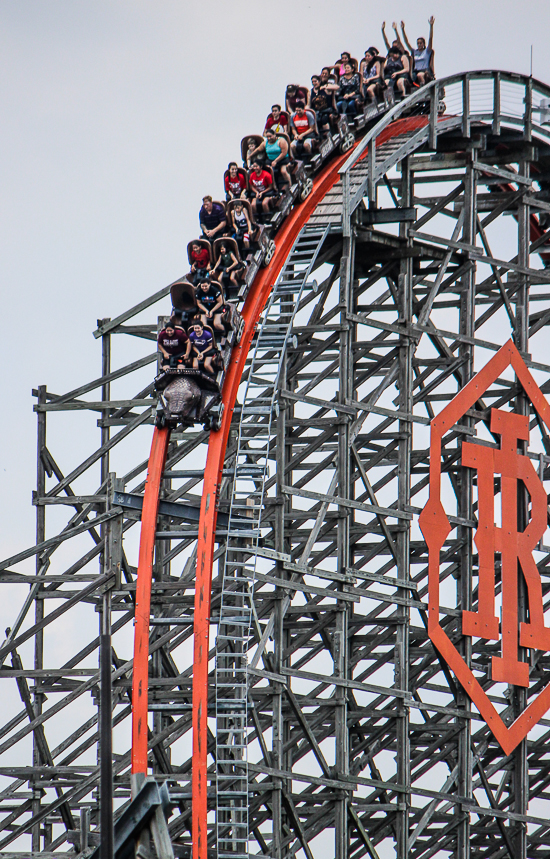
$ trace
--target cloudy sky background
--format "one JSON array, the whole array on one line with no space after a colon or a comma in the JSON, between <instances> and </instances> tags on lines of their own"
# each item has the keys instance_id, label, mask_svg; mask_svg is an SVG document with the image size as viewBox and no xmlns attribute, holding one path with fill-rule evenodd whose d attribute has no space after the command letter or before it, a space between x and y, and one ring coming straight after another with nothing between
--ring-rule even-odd
<instances>
[{"instance_id":1,"label":"cloudy sky background","mask_svg":"<svg viewBox=\"0 0 550 859\"><path fill-rule=\"evenodd\" d=\"M535 76L550 82L547 42L550 6L539 0L522 7L510 0L397 3L279 0L277 4L235 0L201 4L177 0L0 0L0 56L1 176L0 269L2 279L1 354L4 399L0 417L0 543L2 557L34 541L34 511L29 500L35 481L35 420L31 388L44 384L59 394L100 375L100 344L91 337L97 318L116 315L186 271L185 246L197 233L197 210L203 193L220 196L222 175L228 161L238 157L241 136L260 130L271 102L282 100L286 82L303 82L344 49L359 57L370 43L382 47L380 32L382 9L388 22L405 17L410 39L426 33L429 14L436 14L436 67L438 76L473 68L500 68L528 73L532 43ZM100 441L95 421L65 414L51 422L56 454L65 473L80 459L76 438L90 450ZM115 345L115 362L125 363L143 352L143 345L122 337ZM135 451L139 460L151 437L147 431Z\"/></svg>"},{"instance_id":2,"label":"cloudy sky background","mask_svg":"<svg viewBox=\"0 0 550 859\"><path fill-rule=\"evenodd\" d=\"M229 160L238 159L241 137L261 130L271 103L282 100L288 82L308 83L311 75L346 49L359 58L371 43L382 49L380 22L405 18L410 39L428 33L427 17L434 13L437 76L478 68L499 68L528 74L532 44L535 77L550 83L548 41L550 6L546 0L532 0L526 7L510 0L473 0L382 4L371 1L283 0L273 3L236 0L200 4L176 0L0 0L0 272L2 288L0 359L3 370L3 407L0 411L0 558L33 544L35 515L31 500L36 464L36 426L31 389L42 383L59 395L101 375L101 345L91 336L98 318L115 316L186 272L186 243L198 234L197 214L202 194L222 196L222 174ZM48 417L48 442L65 474L99 444L99 432L93 415L64 413ZM119 475L147 457L151 427L135 434L124 452L112 457ZM49 637L46 664L58 664L80 633L74 616L61 637ZM29 589L5 585L0 604L0 633L11 622ZM126 363L150 350L147 344L127 337L114 339L114 366ZM51 535L66 521L68 510L48 509ZM139 386L113 386L114 398L136 394ZM15 697L3 703L5 717L20 708ZM74 541L84 552L90 541L84 537ZM146 317L169 311L169 301ZM147 369L140 378L143 388L152 374ZM65 547L55 554L64 560Z\"/></svg>"}]
</instances>

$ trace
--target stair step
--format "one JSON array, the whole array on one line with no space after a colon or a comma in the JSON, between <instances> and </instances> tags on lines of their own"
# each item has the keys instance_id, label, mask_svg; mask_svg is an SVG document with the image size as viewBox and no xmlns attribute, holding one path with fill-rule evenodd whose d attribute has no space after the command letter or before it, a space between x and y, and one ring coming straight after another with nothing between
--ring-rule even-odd
<instances>
[{"instance_id":1,"label":"stair step","mask_svg":"<svg viewBox=\"0 0 550 859\"><path fill-rule=\"evenodd\" d=\"M190 711L194 708L192 704L165 703L148 703L148 712L181 712L181 713Z\"/></svg>"}]
</instances>

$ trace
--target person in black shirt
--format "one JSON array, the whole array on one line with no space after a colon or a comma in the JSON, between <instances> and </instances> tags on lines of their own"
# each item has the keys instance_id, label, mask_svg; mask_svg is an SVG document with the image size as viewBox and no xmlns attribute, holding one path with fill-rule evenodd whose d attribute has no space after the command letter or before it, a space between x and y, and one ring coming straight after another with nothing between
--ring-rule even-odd
<instances>
[{"instance_id":1,"label":"person in black shirt","mask_svg":"<svg viewBox=\"0 0 550 859\"><path fill-rule=\"evenodd\" d=\"M337 114L333 106L334 100L333 95L339 88L337 84L331 83L321 84L320 77L314 74L311 78L312 87L310 91L308 106L316 113L318 129L326 132L330 131L330 126L337 118Z\"/></svg>"},{"instance_id":2,"label":"person in black shirt","mask_svg":"<svg viewBox=\"0 0 550 859\"><path fill-rule=\"evenodd\" d=\"M391 47L385 62L384 69L384 78L387 84L393 88L395 92L399 92L404 99L407 93L407 87L410 83L410 63L408 55L402 52L396 47Z\"/></svg>"},{"instance_id":3,"label":"person in black shirt","mask_svg":"<svg viewBox=\"0 0 550 859\"><path fill-rule=\"evenodd\" d=\"M337 107L340 114L346 114L352 118L357 114L359 105L361 98L361 81L358 73L353 71L353 67L349 62L344 65L345 71L344 75L340 78L339 89L337 96Z\"/></svg>"},{"instance_id":4,"label":"person in black shirt","mask_svg":"<svg viewBox=\"0 0 550 859\"><path fill-rule=\"evenodd\" d=\"M201 313L201 318L204 326L213 324L214 328L222 333L226 333L222 322L223 296L220 287L214 282L208 281L204 281L197 287L196 297L197 305Z\"/></svg>"},{"instance_id":5,"label":"person in black shirt","mask_svg":"<svg viewBox=\"0 0 550 859\"><path fill-rule=\"evenodd\" d=\"M199 215L199 219L201 228L205 237L210 240L224 233L227 224L225 209L220 203L213 203L212 197L206 195L203 199L203 205L200 210Z\"/></svg>"}]
</instances>

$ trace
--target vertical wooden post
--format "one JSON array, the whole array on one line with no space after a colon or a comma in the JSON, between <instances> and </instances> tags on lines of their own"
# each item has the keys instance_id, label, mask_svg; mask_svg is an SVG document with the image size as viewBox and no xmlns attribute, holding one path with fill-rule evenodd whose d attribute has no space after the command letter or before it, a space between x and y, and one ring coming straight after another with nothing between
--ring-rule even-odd
<instances>
[{"instance_id":1,"label":"vertical wooden post","mask_svg":"<svg viewBox=\"0 0 550 859\"><path fill-rule=\"evenodd\" d=\"M44 456L46 445L46 411L37 411L37 499L43 498L46 492L46 471L44 463ZM37 544L45 541L46 527L46 509L44 505L38 504L36 508L36 540ZM43 666L43 630L39 629L35 635L34 656L34 670L41 670ZM40 624L44 617L44 604L40 589L38 588L35 599L35 623ZM36 717L40 715L42 711L43 694L37 690L38 683L35 679L33 695L33 706ZM33 801L33 816L40 812L42 789L32 781ZM32 851L40 851L40 824L32 827L31 846ZM33 732L33 766L39 766L43 763L37 741L37 736ZM37 404L42 405L47 402L46 386L39 386ZM36 555L36 576L41 575L43 560L42 555Z\"/></svg>"},{"instance_id":2,"label":"vertical wooden post","mask_svg":"<svg viewBox=\"0 0 550 859\"><path fill-rule=\"evenodd\" d=\"M353 341L353 327L348 318L353 306L354 244L353 226L349 222L346 236L344 230L343 249L340 267L340 292L339 296L340 312L339 326L340 332L340 352L338 402L344 405L353 395L354 376ZM347 691L344 686L336 685L335 690L336 705L335 712L335 759L337 778L345 780L349 773L349 740L347 720ZM350 416L341 413L338 417L338 446L337 450L338 496L349 500L352 491L350 468ZM336 613L333 640L333 669L335 677L348 679L348 603L340 600ZM349 851L348 816L348 794L340 790L335 809L335 859L347 859ZM337 532L337 569L340 574L344 574L350 564L350 521L352 517L350 508L339 507Z\"/></svg>"},{"instance_id":3,"label":"vertical wooden post","mask_svg":"<svg viewBox=\"0 0 550 859\"><path fill-rule=\"evenodd\" d=\"M501 77L500 72L494 72L493 83L493 114L492 131L494 135L500 135L500 129L501 99Z\"/></svg>"},{"instance_id":4,"label":"vertical wooden post","mask_svg":"<svg viewBox=\"0 0 550 859\"><path fill-rule=\"evenodd\" d=\"M461 726L458 743L458 794L468 798L472 797L472 759L471 742L470 699L460 686L458 694L459 709L464 712L464 718L460 720ZM471 610L472 594L472 529L465 526L459 526L459 603L462 610ZM474 166L478 151L472 147L464 181L464 220L461 240L468 244L475 244L477 211L476 200L476 173ZM475 289L476 269L474 263L461 279L460 314L460 334L473 338L475 332ZM457 859L470 859L470 815L467 809L457 805ZM472 520L472 471L462 466L459 470L460 488L459 502L460 518ZM473 349L468 343L462 343L458 350L463 362L461 370L463 387L472 377L474 372ZM470 666L472 647L471 638L464 638L462 646L462 654L466 664ZM466 425L472 424L472 418L463 418ZM465 79L466 93L468 83Z\"/></svg>"},{"instance_id":5,"label":"vertical wooden post","mask_svg":"<svg viewBox=\"0 0 550 859\"><path fill-rule=\"evenodd\" d=\"M408 859L410 852L409 840L410 830L410 798L411 772L409 730L409 710L401 699L397 699L398 715L396 729L397 759L397 783L406 789L400 800L400 809L397 819L397 838L396 851L398 859ZM412 422L407 418L399 418L398 475L398 509L405 511L410 503L412 433ZM395 685L400 689L407 690L409 686L409 642L410 610L405 604L397 607L399 621L396 633ZM399 411L407 416L413 412L412 379L412 358L415 347L408 333L400 335L399 356ZM412 322L413 272L411 255L402 260L398 284L399 322L408 327ZM410 583L410 525L402 521L396 537L397 561L397 578L405 584ZM408 158L401 165L401 195L400 204L404 207L411 207L413 198L412 175ZM402 224L399 229L403 239L407 234L407 224ZM400 597L406 597L410 591L404 588L399 591ZM407 239L408 246L412 248L413 240Z\"/></svg>"},{"instance_id":6,"label":"vertical wooden post","mask_svg":"<svg viewBox=\"0 0 550 859\"><path fill-rule=\"evenodd\" d=\"M511 784L513 800L513 809L516 814L523 815L528 814L529 796L529 771L527 755L527 740L523 740L513 752L514 768ZM517 273L520 285L515 294L515 326L514 337L515 343L520 352L525 353L529 351L529 280L527 275ZM518 264L524 267L529 267L530 219L530 208L523 196L518 203ZM525 823L517 822L515 826L514 851L514 859L527 859L527 828ZM529 501L525 486L518 484L518 526L521 531L528 526L529 515ZM519 574L518 589L518 622L527 621L527 598L526 585L523 576ZM527 705L527 689L515 686L513 690L512 704L515 718L523 712ZM518 414L529 415L529 403L524 392L520 391L517 397L515 410ZM525 177L529 176L530 163L523 159L519 165L519 173ZM518 448L521 453L526 453L529 442L520 442ZM524 648L519 648L519 658L525 660L526 652ZM531 87L526 86L526 101L531 98ZM529 108L526 102L526 127L527 125L527 112ZM530 129L526 139L530 139Z\"/></svg>"},{"instance_id":7,"label":"vertical wooden post","mask_svg":"<svg viewBox=\"0 0 550 859\"><path fill-rule=\"evenodd\" d=\"M435 150L437 146L437 129L439 100L439 83L436 81L431 84L430 99L430 115L429 138L429 145L430 149Z\"/></svg>"},{"instance_id":8,"label":"vertical wooden post","mask_svg":"<svg viewBox=\"0 0 550 859\"><path fill-rule=\"evenodd\" d=\"M469 138L470 136L470 77L468 73L463 75L462 84L462 132L464 137Z\"/></svg>"},{"instance_id":9,"label":"vertical wooden post","mask_svg":"<svg viewBox=\"0 0 550 859\"><path fill-rule=\"evenodd\" d=\"M282 553L288 552L290 548L285 532L285 513L289 508L289 502L281 487L292 477L286 474L286 466L292 455L287 436L287 415L293 408L290 402L282 402L277 421L276 475L277 485L277 505L275 513L275 550ZM283 686L279 683L273 683L273 694L272 767L281 770L286 769L284 752L285 734L288 730L283 717ZM273 841L272 854L275 859L283 859L283 827L285 820L283 801L283 790L288 790L288 786L282 778L273 778L272 808L273 812ZM285 593L282 588L277 588L277 598L274 610L274 671L280 675L283 667L289 661L282 658L285 646L283 621ZM285 349L279 379L279 390L287 388L287 378L288 350ZM281 562L277 562L277 576L284 579L288 575ZM289 295L289 300L281 303L281 311L291 312L292 300Z\"/></svg>"},{"instance_id":10,"label":"vertical wooden post","mask_svg":"<svg viewBox=\"0 0 550 859\"><path fill-rule=\"evenodd\" d=\"M99 703L99 736L100 798L100 828L101 834L100 859L113 859L114 842L113 821L112 731L111 647L111 595L109 586L104 591L102 598L100 616L99 655L100 688ZM100 573L107 572L112 562L112 522L101 525L101 535L103 542L103 550L100 557ZM107 497L106 510L111 505L114 475L109 475L109 451L103 451L101 459L101 483ZM111 367L111 333L102 334L102 377L109 376ZM101 427L101 446L105 447L110 437L110 427L103 423ZM102 386L102 403L110 400L110 382L105 381ZM109 418L109 409L103 409L102 418L104 422ZM98 321L98 328L111 320L107 318Z\"/></svg>"}]
</instances>

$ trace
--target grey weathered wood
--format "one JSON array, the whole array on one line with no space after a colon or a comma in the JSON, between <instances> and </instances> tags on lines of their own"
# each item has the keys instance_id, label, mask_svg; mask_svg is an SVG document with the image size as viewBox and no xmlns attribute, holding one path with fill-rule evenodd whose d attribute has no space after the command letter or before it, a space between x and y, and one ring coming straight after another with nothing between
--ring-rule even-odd
<instances>
[{"instance_id":1,"label":"grey weathered wood","mask_svg":"<svg viewBox=\"0 0 550 859\"><path fill-rule=\"evenodd\" d=\"M349 208L370 179L371 200L385 184L397 205L393 217L406 218L413 206L423 213L408 234L405 220L389 234L379 216L375 231L348 219L341 181L312 215L311 222L333 224L317 263L329 262L331 274L323 284L302 296L295 346L285 353L278 392L279 412L268 441L253 427L245 432L252 464L269 444L269 477L265 484L261 550L252 555L244 535L241 562L251 567L257 555L252 636L248 645L251 714L250 825L259 853L281 859L302 849L307 854L329 828L338 859L380 855L390 842L399 859L445 852L465 859L471 846L509 856L503 824L519 859L550 850L547 822L528 813L544 795L547 772L544 731L506 760L437 657L418 618L425 618L427 560L425 547L411 522L425 502L429 462L427 424L503 342L496 324L501 307L529 368L549 374L545 353L533 335L548 322L546 292L533 290L548 278L534 254L548 246L548 234L532 241L526 228L530 215L547 214L550 204L528 189L531 175L547 182L546 167L535 174L545 143L529 110L549 89L509 73L479 72L440 81L411 98L430 102L430 125L371 149L371 174L358 146L348 159ZM0 677L28 682L35 719L22 710L0 724L0 750L27 765L0 768L11 781L0 792L3 814L0 850L6 856L19 838L30 838L32 859L65 850L59 826L63 802L75 819L90 805L90 839L97 828L99 768L75 763L97 751L97 625L84 629L81 650L68 653L66 665L48 670L48 637L69 614L47 623L50 605L91 613L111 602L113 634L128 630L135 592L136 554L128 538L109 595L98 581L96 558L110 568L108 548L115 526L128 536L133 514L100 521L106 506L110 451L120 443L130 492L142 495L146 453L125 455L153 415L141 419L132 410L149 406L151 387L131 377L156 359L154 354L119 369L110 365L111 333L154 340L157 324L131 325L121 321L102 321L102 376L62 396L38 390L37 545L51 539L55 505L72 507L66 530L91 534L90 551L74 553L67 536L36 553L36 568L5 569L0 582L30 586L4 645L19 639L25 623L36 630L24 646L35 651L28 670L0 669ZM178 751L189 744L192 669L186 654L190 645L197 530L188 532L169 551L164 538L178 533L164 511L155 566L150 679L153 771L178 797L170 828L176 855L189 855L190 761ZM477 562L471 543L476 517L461 474L460 441L473 438L492 407L505 408L516 387L509 377L499 381L450 432L445 452L446 479L460 509L442 551L441 582L458 590L462 603L440 609L451 631L458 630L462 605L474 595L464 584L464 570ZM46 445L46 412L80 411L100 412L101 443L82 467L62 469L65 451ZM173 434L164 486L166 502L180 502L199 490L205 433ZM71 720L71 709L90 692L95 707L86 723L69 726L46 768L26 742ZM115 725L127 736L132 665L120 651L112 676ZM472 104L469 117L434 117L437 86L454 105L465 84ZM508 262L492 257L491 237L506 217L518 219L517 241L511 238ZM118 806L129 800L128 750L113 762L114 792ZM228 512L235 442L231 434L219 498L221 513ZM517 711L486 675L490 699L511 720ZM477 672L487 671L485 644L474 640L469 657ZM220 617L220 578L213 578L211 616L214 629ZM526 95L524 120L507 115L509 94L518 102ZM216 562L224 569L226 529L217 529ZM543 544L540 564L546 604L548 547ZM473 766L465 740L471 734L482 769ZM406 109L398 104L391 119L382 119L374 137ZM312 749L322 775L308 773ZM392 760L392 776L382 778L382 760ZM84 396L98 387L102 398L85 403ZM119 424L127 434L109 438L110 427ZM519 191L501 192L498 187L519 181ZM506 150L486 132L506 135ZM119 379L118 400L111 399L109 385ZM272 397L267 369L263 377L266 397ZM329 772L327 749L332 745L336 756ZM475 804L484 790L489 808ZM382 171L395 163L398 178ZM489 275L475 274L483 262ZM454 246L447 238L458 227ZM539 302L529 315L529 300Z\"/></svg>"}]
</instances>

